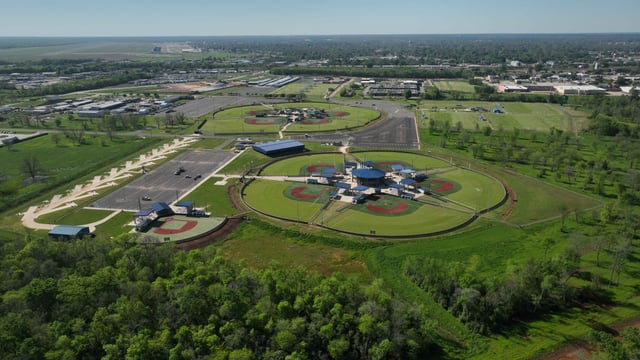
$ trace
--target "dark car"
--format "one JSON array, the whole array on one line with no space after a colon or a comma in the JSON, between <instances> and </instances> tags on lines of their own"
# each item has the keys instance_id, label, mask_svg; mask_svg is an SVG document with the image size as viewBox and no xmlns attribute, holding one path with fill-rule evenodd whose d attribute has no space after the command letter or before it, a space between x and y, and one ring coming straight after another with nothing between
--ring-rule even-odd
<instances>
[{"instance_id":1,"label":"dark car","mask_svg":"<svg viewBox=\"0 0 640 360\"><path fill-rule=\"evenodd\" d=\"M144 196L143 195L142 200L147 201L151 201L151 197L149 196Z\"/></svg>"}]
</instances>

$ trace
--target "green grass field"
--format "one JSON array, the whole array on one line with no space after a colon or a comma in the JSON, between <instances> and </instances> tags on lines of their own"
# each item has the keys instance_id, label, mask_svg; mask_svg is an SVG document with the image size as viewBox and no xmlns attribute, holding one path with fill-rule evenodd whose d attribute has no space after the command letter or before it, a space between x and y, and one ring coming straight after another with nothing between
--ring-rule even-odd
<instances>
[{"instance_id":1,"label":"green grass field","mask_svg":"<svg viewBox=\"0 0 640 360\"><path fill-rule=\"evenodd\" d=\"M499 104L495 103L471 101L465 102L443 101L436 102L432 101L423 101L417 111L420 127L427 128L430 119L449 122L454 127L459 121L464 129L474 130L477 125L480 129L490 125L495 131L501 127L507 130L517 128L523 130L548 131L552 127L566 131L577 132L585 128L588 122L587 114L554 104L528 103L504 103L504 112L495 114L491 111ZM484 107L488 112L479 113L467 110L472 107ZM427 118L420 119L423 112ZM481 113L486 120L480 119ZM462 108L456 108L456 105L462 105Z\"/></svg>"},{"instance_id":2,"label":"green grass field","mask_svg":"<svg viewBox=\"0 0 640 360\"><path fill-rule=\"evenodd\" d=\"M446 198L463 204L473 209L486 209L500 202L504 198L505 191L502 185L497 181L484 175L471 171L463 169L458 169L438 174L439 178L449 179L464 185L460 191L446 195Z\"/></svg>"},{"instance_id":3,"label":"green grass field","mask_svg":"<svg viewBox=\"0 0 640 360\"><path fill-rule=\"evenodd\" d=\"M254 180L245 190L245 201L258 210L268 214L292 220L307 221L319 210L323 204L318 202L313 202L299 201L288 198L284 195L285 190L293 184L292 182L263 180Z\"/></svg>"},{"instance_id":4,"label":"green grass field","mask_svg":"<svg viewBox=\"0 0 640 360\"><path fill-rule=\"evenodd\" d=\"M287 132L304 132L327 131L361 126L379 117L379 112L369 109L326 103L290 103L274 105L256 105L229 109L216 113L213 119L209 119L202 127L203 130L218 134L231 133L276 133L287 124L287 119L283 117L256 117L255 113L264 112L274 109L313 107L326 110L330 115L327 123L315 123L311 124L293 123L287 128Z\"/></svg>"},{"instance_id":5,"label":"green grass field","mask_svg":"<svg viewBox=\"0 0 640 360\"><path fill-rule=\"evenodd\" d=\"M333 165L338 171L342 171L344 160L343 154L336 153L338 154L318 154L304 155L286 159L271 164L263 169L260 175L271 176L277 176L281 175L288 176L309 176L310 174L304 170L311 165L324 164Z\"/></svg>"},{"instance_id":6,"label":"green grass field","mask_svg":"<svg viewBox=\"0 0 640 360\"><path fill-rule=\"evenodd\" d=\"M7 189L14 189L6 195L7 200L12 197L19 199L30 194L40 195L54 186L69 186L71 187L93 172L140 152L162 140L158 138L148 138L144 139L133 137L114 138L113 142L102 136L86 136L86 144L78 146L72 145L67 145L64 141L57 145L52 140L52 134L14 144L10 149L3 148L0 152L0 161L2 165L2 173L6 177L3 186ZM24 163L29 159L35 159L38 178L43 176L46 180L28 184L24 181L30 177L24 172Z\"/></svg>"},{"instance_id":7,"label":"green grass field","mask_svg":"<svg viewBox=\"0 0 640 360\"><path fill-rule=\"evenodd\" d=\"M338 84L331 84L315 83L312 88L311 88L305 93L307 98L307 99L315 101L323 101L328 94L329 93L329 89L333 89L337 88Z\"/></svg>"},{"instance_id":8,"label":"green grass field","mask_svg":"<svg viewBox=\"0 0 640 360\"><path fill-rule=\"evenodd\" d=\"M247 186L245 199L255 208L265 213L288 219L307 221L323 225L336 230L366 235L374 229L379 236L404 236L433 233L454 227L470 219L474 211L493 206L504 198L505 191L498 181L479 173L454 167L445 161L418 154L395 152L357 152L347 157L384 163L400 162L410 166L420 164L415 169L425 169L436 172L438 177L461 184L461 189L444 197L445 201L430 197L417 202L393 197L394 201L404 203L410 210L394 215L387 215L371 211L368 206L372 200L351 207L348 202L334 201L325 209L320 211L320 199L311 203L304 200L297 200L284 194L291 183L260 180L254 182ZM332 167L342 170L343 154L311 154L284 159L266 166L260 174L266 176L302 176L314 165ZM257 194L263 194L261 199Z\"/></svg>"},{"instance_id":9,"label":"green grass field","mask_svg":"<svg viewBox=\"0 0 640 360\"><path fill-rule=\"evenodd\" d=\"M37 218L36 221L43 224L53 224L76 225L85 225L100 220L113 213L113 211L92 209L78 208L76 207L45 214Z\"/></svg>"},{"instance_id":10,"label":"green grass field","mask_svg":"<svg viewBox=\"0 0 640 360\"><path fill-rule=\"evenodd\" d=\"M315 222L319 222L332 229L366 235L370 234L371 230L375 230L375 235L382 236L405 236L419 234L425 234L449 229L464 222L473 215L467 212L457 211L442 207L436 207L415 202L416 210L410 213L392 216L380 214L370 214L361 210L368 204L359 204L345 210L338 211L349 204L342 202L334 202L328 209L324 211L321 217L315 219ZM401 200L407 202L411 200Z\"/></svg>"},{"instance_id":11,"label":"green grass field","mask_svg":"<svg viewBox=\"0 0 640 360\"><path fill-rule=\"evenodd\" d=\"M455 91L467 93L474 93L475 91L473 86L466 81L461 81L439 80L433 81L434 86L443 91Z\"/></svg>"},{"instance_id":12,"label":"green grass field","mask_svg":"<svg viewBox=\"0 0 640 360\"><path fill-rule=\"evenodd\" d=\"M275 265L289 268L302 267L328 275L335 272L361 277L365 281L370 280L371 275L362 261L353 256L353 252L320 243L307 243L300 241L299 236L286 237L280 229L275 230L269 227L265 228L260 221L244 222L234 233L230 235L220 247L224 254L234 259L246 261L250 268L263 268Z\"/></svg>"},{"instance_id":13,"label":"green grass field","mask_svg":"<svg viewBox=\"0 0 640 360\"><path fill-rule=\"evenodd\" d=\"M293 82L279 88L271 92L271 94L296 94L305 93L307 89L311 88L313 85L313 81L303 80L300 80Z\"/></svg>"},{"instance_id":14,"label":"green grass field","mask_svg":"<svg viewBox=\"0 0 640 360\"><path fill-rule=\"evenodd\" d=\"M214 216L229 216L237 214L238 210L234 208L228 196L227 197L229 186L235 182L232 180L225 186L215 185L216 182L222 179L213 177L201 184L184 198L187 200L192 200L196 202L196 207L200 208L204 208Z\"/></svg>"},{"instance_id":15,"label":"green grass field","mask_svg":"<svg viewBox=\"0 0 640 360\"><path fill-rule=\"evenodd\" d=\"M413 169L417 171L432 170L443 168L447 168L451 166L451 164L445 161L424 155L400 152L375 152L360 151L349 154L362 161L373 161L377 162L394 161L400 161L406 163Z\"/></svg>"},{"instance_id":16,"label":"green grass field","mask_svg":"<svg viewBox=\"0 0 640 360\"><path fill-rule=\"evenodd\" d=\"M563 211L575 212L576 211L581 211L601 205L601 202L595 199L572 192L568 190L539 181L535 179L519 175L503 172L500 176L512 186L516 192L517 204L508 220L510 223L521 225L546 219L561 215Z\"/></svg>"}]
</instances>

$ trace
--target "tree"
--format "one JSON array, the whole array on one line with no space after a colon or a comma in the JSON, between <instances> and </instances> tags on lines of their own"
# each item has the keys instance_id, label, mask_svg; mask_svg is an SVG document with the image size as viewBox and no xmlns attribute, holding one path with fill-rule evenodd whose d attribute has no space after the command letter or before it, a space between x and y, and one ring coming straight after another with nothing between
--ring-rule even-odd
<instances>
[{"instance_id":1,"label":"tree","mask_svg":"<svg viewBox=\"0 0 640 360\"><path fill-rule=\"evenodd\" d=\"M22 169L25 174L31 178L31 182L35 182L37 176L41 173L41 168L40 163L38 159L35 155L33 155L24 158L23 161Z\"/></svg>"},{"instance_id":2,"label":"tree","mask_svg":"<svg viewBox=\"0 0 640 360\"><path fill-rule=\"evenodd\" d=\"M54 134L51 134L51 139L52 141L56 146L60 144L61 138L60 134L56 133L52 133Z\"/></svg>"}]
</instances>

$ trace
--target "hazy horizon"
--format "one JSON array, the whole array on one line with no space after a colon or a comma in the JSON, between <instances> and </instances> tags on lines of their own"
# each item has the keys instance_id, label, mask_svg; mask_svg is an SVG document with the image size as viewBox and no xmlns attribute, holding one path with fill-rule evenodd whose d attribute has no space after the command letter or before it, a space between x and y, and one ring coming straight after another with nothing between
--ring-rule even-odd
<instances>
[{"instance_id":1,"label":"hazy horizon","mask_svg":"<svg viewBox=\"0 0 640 360\"><path fill-rule=\"evenodd\" d=\"M415 2L411 0L400 0L393 2L378 0L326 1L306 3L292 0L275 0L268 2L252 0L218 3L202 0L189 0L179 3L162 0L140 0L132 2L121 0L88 4L79 0L63 0L56 2L45 0L12 2L2 6L3 20L0 24L0 37L195 37L218 36L297 36L400 35L542 34L576 34L639 33L640 27L637 17L640 12L640 2L636 0L613 0L606 2L591 0L567 0L563 1L541 0L534 2L515 2L511 0L497 0L481 2L466 0L455 0L444 2Z\"/></svg>"}]
</instances>

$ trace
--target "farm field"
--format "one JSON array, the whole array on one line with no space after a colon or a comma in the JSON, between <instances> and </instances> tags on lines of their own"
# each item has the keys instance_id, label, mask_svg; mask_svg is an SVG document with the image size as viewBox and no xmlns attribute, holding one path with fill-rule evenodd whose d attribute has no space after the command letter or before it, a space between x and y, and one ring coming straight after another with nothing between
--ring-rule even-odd
<instances>
[{"instance_id":1,"label":"farm field","mask_svg":"<svg viewBox=\"0 0 640 360\"><path fill-rule=\"evenodd\" d=\"M417 111L420 127L427 128L431 119L439 121L448 122L454 127L457 122L461 122L464 129L473 130L477 127L482 128L488 126L496 130L500 128L507 130L517 128L523 130L546 131L553 127L566 131L577 132L585 128L588 121L587 114L554 104L528 103L506 103L502 109L503 113L495 113L491 111L500 104L487 102L457 102L445 101L441 102L423 101ZM472 107L480 107L489 111L481 113L467 110ZM456 108L456 105L462 105L462 108ZM421 119L424 113L425 118Z\"/></svg>"}]
</instances>

